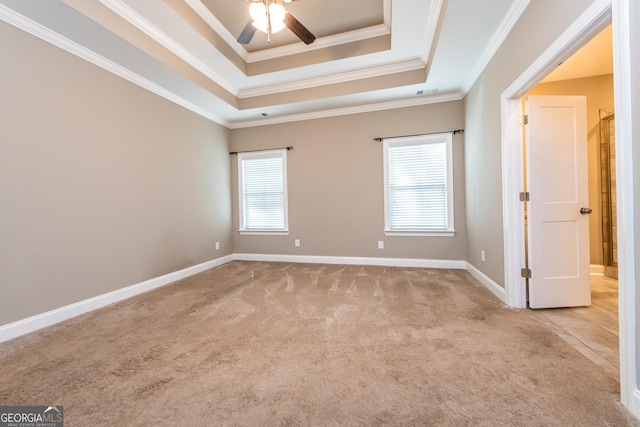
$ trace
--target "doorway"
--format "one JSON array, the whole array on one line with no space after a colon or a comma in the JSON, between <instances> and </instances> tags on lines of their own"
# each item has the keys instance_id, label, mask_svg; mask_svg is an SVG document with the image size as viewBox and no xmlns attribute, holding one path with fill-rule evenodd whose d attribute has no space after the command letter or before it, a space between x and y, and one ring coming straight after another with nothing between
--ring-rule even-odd
<instances>
[{"instance_id":1,"label":"doorway","mask_svg":"<svg viewBox=\"0 0 640 427\"><path fill-rule=\"evenodd\" d=\"M523 175L521 139L522 128L517 124L521 109L520 98L531 88L583 45L613 21L614 47L615 106L617 139L616 149L618 229L626 231L618 233L619 326L620 366L620 401L636 416L640 417L640 390L638 386L638 338L636 334L637 294L635 285L637 268L634 263L637 252L635 244L636 228L634 207L635 193L634 178L635 174L634 163L637 159L632 150L635 99L633 93L632 64L631 60L632 20L628 0L613 1L605 0L596 2L520 75L502 93L502 167L505 282L504 300L511 307L526 308L526 282L520 274L525 261L524 246L524 233L514 233L513 230L524 230L524 208L517 196L522 190L518 177Z\"/></svg>"},{"instance_id":2,"label":"doorway","mask_svg":"<svg viewBox=\"0 0 640 427\"><path fill-rule=\"evenodd\" d=\"M524 190L521 178L525 175L524 164L523 129L519 122L522 111L522 98L537 85L558 71L558 65L566 62L594 37L611 25L611 4L605 3L589 11L580 20L582 25L569 28L560 38L565 44L558 43L552 46L545 52L518 78L502 93L503 173L503 213L505 234L504 238L505 252L505 302L512 307L527 308L527 292L526 281L522 276L521 268L526 265L524 212L525 206L516 196ZM522 230L518 233L513 233L512 230Z\"/></svg>"},{"instance_id":3,"label":"doorway","mask_svg":"<svg viewBox=\"0 0 640 427\"><path fill-rule=\"evenodd\" d=\"M585 96L587 103L588 203L593 212L589 217L589 260L593 271L617 279L617 211L615 167L615 126L612 40L612 26L608 25L572 56L527 92L525 96Z\"/></svg>"},{"instance_id":4,"label":"doorway","mask_svg":"<svg viewBox=\"0 0 640 427\"><path fill-rule=\"evenodd\" d=\"M553 280L548 291L543 276L552 275L554 269L538 262L533 263L533 270L537 275L536 282L529 281L529 307L546 307L583 306L571 308L549 308L533 310L532 314L575 349L601 368L614 380L619 380L619 350L617 281L613 278L605 277L603 261L607 253L604 239L607 235L601 227L610 210L602 201L607 201L610 191L602 192L603 188L610 188L608 169L615 169L615 164L608 166L610 157L615 163L615 155L607 156L602 164L601 154L610 152L604 150L607 141L602 139L600 112L599 105L613 105L613 76L608 74L567 80L550 81L536 85L526 95L529 103L545 106L549 111L549 125L539 122L544 116L537 114L529 117L528 130L523 141L527 155L535 153L543 159L544 165L526 157L523 167L530 172L523 177L527 191L532 191L531 199L555 200L548 205L557 210L559 199L552 197L556 187L563 187L561 182L568 178L570 183L579 178L582 188L588 188L589 200L587 206L595 206L591 216L576 218L582 222L581 233L589 236L589 243L581 238L584 262L580 276L573 279L573 272L566 277ZM527 141L530 131L558 127L555 109L549 107L554 99L565 110L576 97L583 99L585 131L579 139L585 161L583 174L565 176L566 171L575 171L575 156L571 154L560 163L557 153L562 151L552 133L551 140L541 140L539 136L532 141ZM551 252L552 259L561 261L562 268L574 271L570 264L566 264L563 253L575 246L555 232L552 242L559 238L560 253ZM527 176L540 180L540 173L552 175L550 194L543 194L540 188L535 189L526 182ZM534 246L541 241L535 233L541 231L525 219L525 230L535 252L541 249ZM572 229L575 214L571 208L567 215L571 222L561 222ZM539 203L534 206L538 219L543 205ZM554 166L550 166L547 153L555 153L551 162ZM580 286L571 286L571 282L577 278ZM534 149L530 144L547 147ZM560 291L562 298L555 296ZM538 166L532 168L531 162ZM548 303L540 305L543 300Z\"/></svg>"},{"instance_id":5,"label":"doorway","mask_svg":"<svg viewBox=\"0 0 640 427\"><path fill-rule=\"evenodd\" d=\"M518 117L521 113L521 98L560 64L570 57L597 34L611 24L613 13L614 53L614 75L616 79L615 104L618 121L618 135L616 160L618 179L617 186L620 227L634 231L634 225L630 213L633 194L631 143L629 136L629 110L631 79L626 75L627 63L627 45L629 37L629 28L623 8L612 7L611 2L603 1L593 5L571 26L517 78L502 93L502 122L503 206L505 262L505 302L512 307L526 308L527 304L526 280L522 278L520 271L525 262L524 243L524 206L516 197L522 190L519 177L523 176L523 154L521 141L522 130L518 123ZM636 314L633 264L627 262L633 258L634 251L633 240L624 234L619 233L619 322L620 372L621 402L635 413L640 413L640 399L634 394L637 389L636 367L637 341L634 327ZM522 234L509 232L513 230L522 230Z\"/></svg>"},{"instance_id":6,"label":"doorway","mask_svg":"<svg viewBox=\"0 0 640 427\"><path fill-rule=\"evenodd\" d=\"M588 153L588 173L584 176L588 181L589 206L594 208L589 218L589 258L591 266L590 286L586 291L590 293L592 305L588 307L547 309L534 311L535 316L573 347L602 368L615 380L619 379L618 295L617 272L617 245L615 185L615 130L613 109L614 103L612 41L611 25L609 25L562 65L527 92L526 96L584 96L587 101L587 128L586 149ZM527 159L525 159L525 170L530 170ZM525 233L528 225L525 217ZM529 186L525 181L525 187L528 191Z\"/></svg>"}]
</instances>

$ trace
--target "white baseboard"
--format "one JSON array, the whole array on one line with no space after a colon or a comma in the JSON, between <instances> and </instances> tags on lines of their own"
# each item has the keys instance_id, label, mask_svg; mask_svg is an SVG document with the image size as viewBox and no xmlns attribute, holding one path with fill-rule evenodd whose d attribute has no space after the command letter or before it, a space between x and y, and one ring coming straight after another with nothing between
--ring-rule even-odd
<instances>
[{"instance_id":1,"label":"white baseboard","mask_svg":"<svg viewBox=\"0 0 640 427\"><path fill-rule=\"evenodd\" d=\"M426 268L454 269L466 269L466 261L458 260L409 259L401 258L349 257L321 256L291 255L269 254L241 254L235 253L233 260L250 261L277 262L302 263L327 264L361 265L388 266Z\"/></svg>"},{"instance_id":2,"label":"white baseboard","mask_svg":"<svg viewBox=\"0 0 640 427\"><path fill-rule=\"evenodd\" d=\"M605 266L603 265L590 264L590 275L604 275L605 271Z\"/></svg>"},{"instance_id":3,"label":"white baseboard","mask_svg":"<svg viewBox=\"0 0 640 427\"><path fill-rule=\"evenodd\" d=\"M626 407L636 418L640 419L640 390L634 387L634 389L630 397L630 401L626 402L623 401L623 403Z\"/></svg>"},{"instance_id":4,"label":"white baseboard","mask_svg":"<svg viewBox=\"0 0 640 427\"><path fill-rule=\"evenodd\" d=\"M504 303L506 304L506 294L505 289L498 284L470 263L466 262L466 267L467 271L497 297Z\"/></svg>"},{"instance_id":5,"label":"white baseboard","mask_svg":"<svg viewBox=\"0 0 640 427\"><path fill-rule=\"evenodd\" d=\"M483 273L474 266L466 261L452 260L414 259L388 258L358 257L309 256L299 255L259 254L240 254L236 253L233 260L250 261L273 262L308 263L331 264L358 265L393 266L404 267L427 268L454 269L465 269L503 302L506 303L506 298L505 289Z\"/></svg>"},{"instance_id":6,"label":"white baseboard","mask_svg":"<svg viewBox=\"0 0 640 427\"><path fill-rule=\"evenodd\" d=\"M357 265L364 265L450 269L466 269L504 302L504 290L498 285L466 261L456 260L412 259L398 258L348 257L256 254L255 254L232 254L174 272L62 307L5 325L0 326L0 343L60 322L163 286L234 260L252 261Z\"/></svg>"},{"instance_id":7,"label":"white baseboard","mask_svg":"<svg viewBox=\"0 0 640 427\"><path fill-rule=\"evenodd\" d=\"M233 260L232 254L190 267L158 277L123 288L62 307L5 325L0 326L0 343L17 337L77 316L85 313L134 296L160 287L226 263Z\"/></svg>"}]
</instances>

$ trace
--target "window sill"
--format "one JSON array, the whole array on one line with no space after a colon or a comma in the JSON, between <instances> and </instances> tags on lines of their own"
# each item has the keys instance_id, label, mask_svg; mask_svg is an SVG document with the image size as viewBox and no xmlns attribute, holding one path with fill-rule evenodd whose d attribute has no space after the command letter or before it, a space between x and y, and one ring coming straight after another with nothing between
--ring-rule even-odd
<instances>
[{"instance_id":1,"label":"window sill","mask_svg":"<svg viewBox=\"0 0 640 427\"><path fill-rule=\"evenodd\" d=\"M247 230L241 229L237 231L241 235L288 235L290 231L286 230Z\"/></svg>"},{"instance_id":2,"label":"window sill","mask_svg":"<svg viewBox=\"0 0 640 427\"><path fill-rule=\"evenodd\" d=\"M405 236L428 237L450 237L455 235L455 230L431 231L405 231L389 230L385 230L385 236Z\"/></svg>"}]
</instances>

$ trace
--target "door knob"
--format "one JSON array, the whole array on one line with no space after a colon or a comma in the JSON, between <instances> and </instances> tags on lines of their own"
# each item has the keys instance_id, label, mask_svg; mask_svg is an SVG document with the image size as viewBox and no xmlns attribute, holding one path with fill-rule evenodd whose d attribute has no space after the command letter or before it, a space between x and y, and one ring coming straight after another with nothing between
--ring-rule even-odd
<instances>
[{"instance_id":1,"label":"door knob","mask_svg":"<svg viewBox=\"0 0 640 427\"><path fill-rule=\"evenodd\" d=\"M592 209L591 208L583 207L580 209L580 213L584 215L585 214L590 214L592 213Z\"/></svg>"}]
</instances>

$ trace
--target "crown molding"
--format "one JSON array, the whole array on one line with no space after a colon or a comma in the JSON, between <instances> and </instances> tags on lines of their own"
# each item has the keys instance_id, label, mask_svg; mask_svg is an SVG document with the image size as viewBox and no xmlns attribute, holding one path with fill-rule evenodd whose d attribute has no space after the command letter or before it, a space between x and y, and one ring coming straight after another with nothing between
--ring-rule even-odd
<instances>
[{"instance_id":1,"label":"crown molding","mask_svg":"<svg viewBox=\"0 0 640 427\"><path fill-rule=\"evenodd\" d=\"M252 120L229 122L227 127L231 129L237 129L301 121L340 116L378 111L409 107L462 100L464 96L458 92L453 93L441 94L430 96L415 97L406 99L339 108L323 110L312 112L286 115L275 117Z\"/></svg>"},{"instance_id":2,"label":"crown molding","mask_svg":"<svg viewBox=\"0 0 640 427\"><path fill-rule=\"evenodd\" d=\"M127 69L35 22L0 4L0 19L32 35L64 50L103 69L214 122L231 129L235 129L315 119L385 110L452 101L460 100L464 97L460 93L442 94L432 96L392 101L304 113L254 120L248 120L232 122L222 118L210 110L197 105L149 80ZM370 77L377 75L369 70L363 70ZM424 66L421 61L413 61L409 63L419 63ZM396 66L391 66L389 70ZM402 70L391 71L397 72Z\"/></svg>"},{"instance_id":3,"label":"crown molding","mask_svg":"<svg viewBox=\"0 0 640 427\"><path fill-rule=\"evenodd\" d=\"M185 0L186 4L192 8L246 63L250 63L279 58L279 57L299 54L313 50L322 49L375 37L391 34L391 0L383 0L383 24L331 36L318 38L312 45L306 45L301 42L255 52L249 52L236 41L236 37L229 32L226 28L200 0Z\"/></svg>"},{"instance_id":4,"label":"crown molding","mask_svg":"<svg viewBox=\"0 0 640 427\"><path fill-rule=\"evenodd\" d=\"M476 62L462 85L462 91L465 95L469 91L475 82L480 76L493 57L528 6L531 0L517 0L512 5L489 41L480 57Z\"/></svg>"},{"instance_id":5,"label":"crown molding","mask_svg":"<svg viewBox=\"0 0 640 427\"><path fill-rule=\"evenodd\" d=\"M219 74L212 70L208 65L179 44L165 33L145 19L133 9L121 0L100 0L101 3L118 15L159 43L173 53L201 72L217 84L233 95L238 97L238 91L236 87L226 80Z\"/></svg>"},{"instance_id":6,"label":"crown molding","mask_svg":"<svg viewBox=\"0 0 640 427\"><path fill-rule=\"evenodd\" d=\"M212 70L209 66L176 42L169 36L144 18L122 0L100 0L101 3L182 59L193 66L231 94L239 98L247 98L309 88L346 81L351 81L374 76L414 70L425 66L416 62L412 64L411 62L395 64L371 69L379 72L358 71L340 74L334 76L269 86L246 90L240 90L217 73ZM389 27L382 24L377 26L316 40L315 44L308 47L301 42L291 45L248 54L242 49L246 62L252 62L319 49L390 33ZM200 0L186 0L188 5L196 11L228 43L231 35ZM233 38L231 47L240 46Z\"/></svg>"},{"instance_id":7,"label":"crown molding","mask_svg":"<svg viewBox=\"0 0 640 427\"><path fill-rule=\"evenodd\" d=\"M164 98L212 121L228 127L228 122L211 111L193 103L138 74L131 71L71 40L10 9L4 5L0 4L0 20L4 21L11 25L95 65L155 94Z\"/></svg>"},{"instance_id":8,"label":"crown molding","mask_svg":"<svg viewBox=\"0 0 640 427\"><path fill-rule=\"evenodd\" d=\"M224 41L228 46L246 62L248 61L248 53L236 40L236 39L201 1L202 0L184 0L187 5L193 9L196 14L200 16Z\"/></svg>"},{"instance_id":9,"label":"crown molding","mask_svg":"<svg viewBox=\"0 0 640 427\"><path fill-rule=\"evenodd\" d=\"M369 78L411 71L424 68L425 64L418 58L413 60L359 70L335 74L309 79L249 89L243 89L239 91L239 99L270 95L291 91L300 90Z\"/></svg>"},{"instance_id":10,"label":"crown molding","mask_svg":"<svg viewBox=\"0 0 640 427\"><path fill-rule=\"evenodd\" d=\"M251 63L280 58L280 57L299 54L315 50L323 49L381 36L387 35L391 33L390 28L383 23L378 25L325 37L318 38L311 45L306 45L302 42L254 52L248 52L246 55L246 62Z\"/></svg>"},{"instance_id":11,"label":"crown molding","mask_svg":"<svg viewBox=\"0 0 640 427\"><path fill-rule=\"evenodd\" d=\"M436 34L441 13L442 13L444 0L433 0L431 3L425 31L423 38L426 41L421 59L426 65L428 62L430 57L434 54L437 43Z\"/></svg>"}]
</instances>

